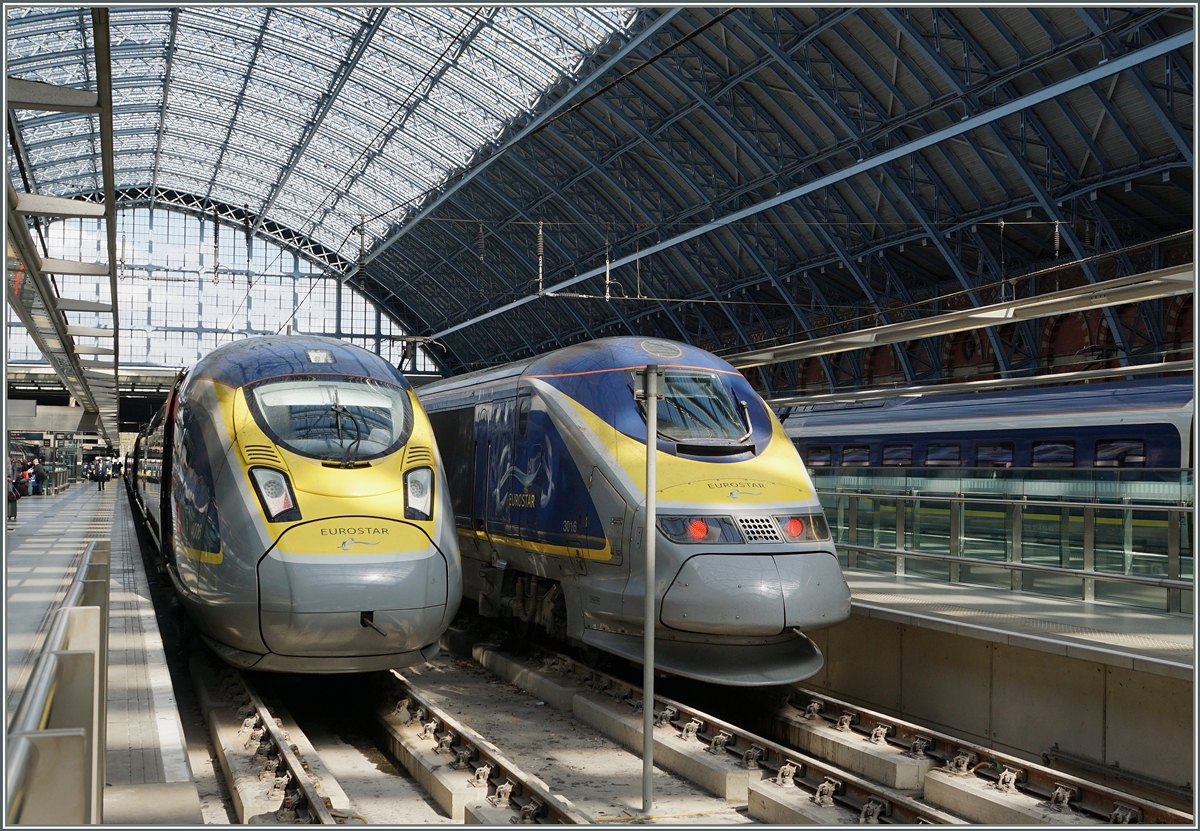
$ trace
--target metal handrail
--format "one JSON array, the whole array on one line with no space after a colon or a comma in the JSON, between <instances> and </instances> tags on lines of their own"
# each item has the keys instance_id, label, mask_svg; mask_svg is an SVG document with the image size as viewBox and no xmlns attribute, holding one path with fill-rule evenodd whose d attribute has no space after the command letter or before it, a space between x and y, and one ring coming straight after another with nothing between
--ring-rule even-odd
<instances>
[{"instance_id":1,"label":"metal handrail","mask_svg":"<svg viewBox=\"0 0 1200 831\"><path fill-rule=\"evenodd\" d=\"M1129 510L1146 511L1153 510L1171 512L1194 513L1194 506L1186 505L1166 505L1158 503L1094 502L1073 502L1054 500L1041 500L1021 498L996 498L985 495L951 495L848 491L818 491L818 496L841 497L850 496L881 500L893 500L936 501L966 503L978 503L990 505L1019 505L1023 507L1046 507L1128 511Z\"/></svg>"},{"instance_id":2,"label":"metal handrail","mask_svg":"<svg viewBox=\"0 0 1200 831\"><path fill-rule=\"evenodd\" d=\"M1196 586L1190 581L1074 569L1017 562L991 560L897 549L889 549L843 543L837 543L836 547L879 555L943 561L961 564L993 567L1019 571L1027 571L1049 573L1084 579L1092 579L1143 584L1158 587L1191 591Z\"/></svg>"},{"instance_id":3,"label":"metal handrail","mask_svg":"<svg viewBox=\"0 0 1200 831\"><path fill-rule=\"evenodd\" d=\"M5 818L8 824L100 824L105 762L109 542L92 542L85 548L74 577L62 601L52 610L52 621L7 733Z\"/></svg>"}]
</instances>

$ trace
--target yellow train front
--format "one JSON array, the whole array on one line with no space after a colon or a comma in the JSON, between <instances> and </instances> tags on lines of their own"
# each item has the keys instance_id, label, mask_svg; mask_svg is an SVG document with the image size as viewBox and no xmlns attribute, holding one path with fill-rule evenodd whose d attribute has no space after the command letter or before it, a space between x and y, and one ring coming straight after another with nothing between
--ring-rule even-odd
<instances>
[{"instance_id":1,"label":"yellow train front","mask_svg":"<svg viewBox=\"0 0 1200 831\"><path fill-rule=\"evenodd\" d=\"M437 640L455 614L461 597L461 570L454 526L437 449L425 414L404 376L380 357L337 340L284 335L244 340L213 350L179 385L138 446L136 486L181 602L208 643L231 665L259 670L318 673L361 672L412 665L436 654Z\"/></svg>"}]
</instances>

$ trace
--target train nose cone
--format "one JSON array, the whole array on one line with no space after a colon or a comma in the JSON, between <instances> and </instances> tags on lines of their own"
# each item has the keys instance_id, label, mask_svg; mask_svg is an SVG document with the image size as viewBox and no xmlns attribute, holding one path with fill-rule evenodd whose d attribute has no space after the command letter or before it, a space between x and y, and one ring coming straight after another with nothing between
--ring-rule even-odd
<instances>
[{"instance_id":1,"label":"train nose cone","mask_svg":"<svg viewBox=\"0 0 1200 831\"><path fill-rule=\"evenodd\" d=\"M444 556L420 528L403 522L371 518L324 519L290 528L258 565L261 629L266 646L275 654L308 657L371 655L416 650L434 641L443 627L447 603L448 567Z\"/></svg>"},{"instance_id":2,"label":"train nose cone","mask_svg":"<svg viewBox=\"0 0 1200 831\"><path fill-rule=\"evenodd\" d=\"M664 596L661 609L661 623L682 631L710 634L752 636L771 636L793 628L807 630L825 627L843 621L850 613L850 595L835 556L820 550L785 554L743 555L705 554L689 558Z\"/></svg>"}]
</instances>

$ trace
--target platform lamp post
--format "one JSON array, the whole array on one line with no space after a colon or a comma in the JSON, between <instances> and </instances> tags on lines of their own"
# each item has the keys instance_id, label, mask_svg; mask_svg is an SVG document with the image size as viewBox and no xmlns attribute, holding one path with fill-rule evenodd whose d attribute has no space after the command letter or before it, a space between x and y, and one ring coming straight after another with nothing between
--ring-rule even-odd
<instances>
[{"instance_id":1,"label":"platform lamp post","mask_svg":"<svg viewBox=\"0 0 1200 831\"><path fill-rule=\"evenodd\" d=\"M641 397L645 403L647 436L646 481L644 610L643 737L643 813L649 814L652 809L653 738L654 722L654 638L656 506L657 401L659 397L658 381L661 374L657 365L650 364L641 372L644 382Z\"/></svg>"}]
</instances>

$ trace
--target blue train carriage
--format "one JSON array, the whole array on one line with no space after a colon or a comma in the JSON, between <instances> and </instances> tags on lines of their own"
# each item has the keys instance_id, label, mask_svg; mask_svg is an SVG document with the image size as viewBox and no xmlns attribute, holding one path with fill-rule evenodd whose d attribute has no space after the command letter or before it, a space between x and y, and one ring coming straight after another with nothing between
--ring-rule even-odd
<instances>
[{"instance_id":1,"label":"blue train carriage","mask_svg":"<svg viewBox=\"0 0 1200 831\"><path fill-rule=\"evenodd\" d=\"M732 685L789 684L818 672L824 658L803 632L835 624L849 615L849 597L820 504L801 461L775 416L737 370L711 354L679 343L633 338L609 338L569 347L533 359L430 384L419 389L444 455L464 565L464 591L484 615L514 617L553 636L641 662L644 584L646 422L643 407L635 398L638 369L655 362L665 372L659 412L656 584L656 666L667 673Z\"/></svg>"},{"instance_id":2,"label":"blue train carriage","mask_svg":"<svg viewBox=\"0 0 1200 831\"><path fill-rule=\"evenodd\" d=\"M167 403L137 443L133 480L174 587L205 640L230 664L259 670L326 673L371 671L405 666L431 658L461 599L461 567L446 484L428 420L405 377L381 358L357 347L326 338L287 336L246 339L215 349L177 383Z\"/></svg>"},{"instance_id":3,"label":"blue train carriage","mask_svg":"<svg viewBox=\"0 0 1200 831\"><path fill-rule=\"evenodd\" d=\"M810 470L838 467L961 468L1150 468L1173 470L1193 467L1193 382L1190 376L1061 387L927 397L904 397L855 405L822 405L791 413L783 423Z\"/></svg>"}]
</instances>

